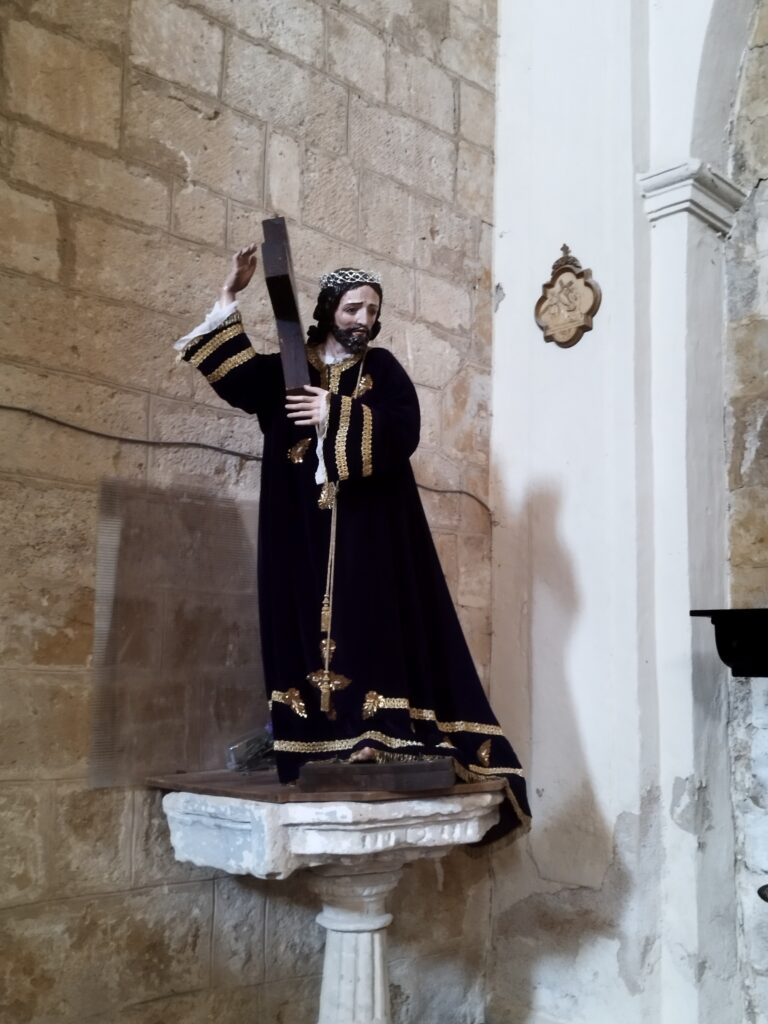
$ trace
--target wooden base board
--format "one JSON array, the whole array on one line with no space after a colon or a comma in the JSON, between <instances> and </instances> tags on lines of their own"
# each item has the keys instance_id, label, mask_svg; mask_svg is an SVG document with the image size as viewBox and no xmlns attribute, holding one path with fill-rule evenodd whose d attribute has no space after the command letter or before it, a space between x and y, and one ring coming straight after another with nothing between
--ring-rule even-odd
<instances>
[{"instance_id":1,"label":"wooden base board","mask_svg":"<svg viewBox=\"0 0 768 1024\"><path fill-rule=\"evenodd\" d=\"M439 789L431 789L423 791L411 790L407 792L376 789L356 789L351 786L347 789L307 791L294 784L280 784L275 771L265 771L246 773L221 770L197 773L178 773L150 778L146 784L151 788L169 791L189 792L207 795L277 803L318 801L365 802L389 801L422 796L432 797L458 794L494 792L504 788L503 779L491 779L486 782L456 784Z\"/></svg>"},{"instance_id":2,"label":"wooden base board","mask_svg":"<svg viewBox=\"0 0 768 1024\"><path fill-rule=\"evenodd\" d=\"M352 790L380 791L401 793L424 792L449 788L456 782L452 759L447 756L430 760L379 763L375 762L346 762L323 761L309 762L300 769L298 783L299 789L305 792Z\"/></svg>"}]
</instances>

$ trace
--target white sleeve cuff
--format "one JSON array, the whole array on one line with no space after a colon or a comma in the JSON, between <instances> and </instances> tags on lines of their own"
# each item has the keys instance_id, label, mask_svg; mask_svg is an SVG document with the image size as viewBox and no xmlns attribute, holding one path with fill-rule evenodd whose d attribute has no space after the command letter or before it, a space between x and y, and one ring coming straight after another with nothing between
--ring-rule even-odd
<instances>
[{"instance_id":1,"label":"white sleeve cuff","mask_svg":"<svg viewBox=\"0 0 768 1024\"><path fill-rule=\"evenodd\" d=\"M316 444L316 449L318 464L315 474L315 483L321 485L327 482L327 472L324 460L323 445L327 429L330 409L330 402L326 399L325 411L322 422L316 426L317 439Z\"/></svg>"},{"instance_id":2,"label":"white sleeve cuff","mask_svg":"<svg viewBox=\"0 0 768 1024\"><path fill-rule=\"evenodd\" d=\"M199 324L188 333L174 343L174 349L180 352L184 351L190 343L200 336L214 330L238 308L237 300L223 306L218 299L214 306L208 313L203 322Z\"/></svg>"}]
</instances>

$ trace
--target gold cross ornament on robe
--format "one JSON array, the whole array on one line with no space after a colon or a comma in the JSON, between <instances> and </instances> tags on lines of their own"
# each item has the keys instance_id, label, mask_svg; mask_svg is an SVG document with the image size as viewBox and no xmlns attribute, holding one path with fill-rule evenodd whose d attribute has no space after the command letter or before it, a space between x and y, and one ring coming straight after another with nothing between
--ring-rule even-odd
<instances>
[{"instance_id":1,"label":"gold cross ornament on robe","mask_svg":"<svg viewBox=\"0 0 768 1024\"><path fill-rule=\"evenodd\" d=\"M324 668L308 675L307 680L320 690L321 700L321 711L333 718L335 714L331 700L333 693L347 687L352 680L342 675L333 673L329 668Z\"/></svg>"}]
</instances>

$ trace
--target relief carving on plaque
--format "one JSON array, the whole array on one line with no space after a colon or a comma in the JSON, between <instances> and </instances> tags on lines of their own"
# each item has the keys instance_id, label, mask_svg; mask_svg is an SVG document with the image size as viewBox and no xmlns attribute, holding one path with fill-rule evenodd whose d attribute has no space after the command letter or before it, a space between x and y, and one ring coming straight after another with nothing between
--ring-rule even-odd
<instances>
[{"instance_id":1,"label":"relief carving on plaque","mask_svg":"<svg viewBox=\"0 0 768 1024\"><path fill-rule=\"evenodd\" d=\"M551 278L542 286L542 294L536 305L534 313L536 322L543 332L545 341L553 341L559 346L565 348L575 345L587 331L592 330L594 318L601 304L601 289L597 282L593 280L591 270L583 268L568 246L562 245L563 254L553 265Z\"/></svg>"}]
</instances>

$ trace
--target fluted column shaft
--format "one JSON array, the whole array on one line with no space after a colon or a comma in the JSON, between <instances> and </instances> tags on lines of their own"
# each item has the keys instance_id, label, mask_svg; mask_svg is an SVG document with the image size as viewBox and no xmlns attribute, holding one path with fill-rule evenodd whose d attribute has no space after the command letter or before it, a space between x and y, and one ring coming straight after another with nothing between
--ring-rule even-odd
<instances>
[{"instance_id":1,"label":"fluted column shaft","mask_svg":"<svg viewBox=\"0 0 768 1024\"><path fill-rule=\"evenodd\" d=\"M388 975L386 960L386 929L393 917L385 910L386 897L395 889L401 874L401 864L390 864L380 871L357 871L344 865L316 869L311 880L312 887L322 900L323 909L316 919L327 931L318 1024L391 1024Z\"/></svg>"}]
</instances>

